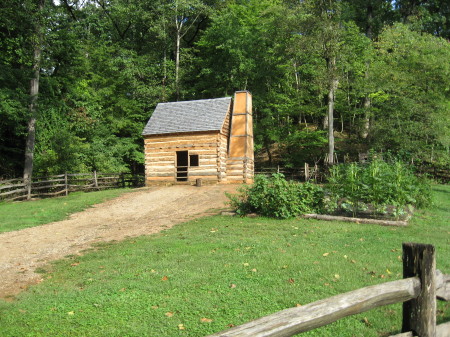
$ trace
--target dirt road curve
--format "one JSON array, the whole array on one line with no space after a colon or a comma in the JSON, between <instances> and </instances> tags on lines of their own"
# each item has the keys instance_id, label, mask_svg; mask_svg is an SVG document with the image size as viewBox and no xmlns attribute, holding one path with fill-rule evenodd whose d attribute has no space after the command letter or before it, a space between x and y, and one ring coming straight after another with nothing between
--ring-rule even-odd
<instances>
[{"instance_id":1,"label":"dirt road curve","mask_svg":"<svg viewBox=\"0 0 450 337\"><path fill-rule=\"evenodd\" d=\"M200 187L184 186L158 187L136 191L98 205L79 213L73 214L69 219L62 221L17 231L0 234L0 298L5 298L13 296L23 290L30 284L40 282L40 276L34 272L36 268L40 267L51 261L59 259L70 254L76 254L89 247L95 242L117 240L154 233L169 228L175 224L203 215L211 210L223 208L226 200L225 191L233 192L237 186L229 185L213 185Z\"/></svg>"}]
</instances>

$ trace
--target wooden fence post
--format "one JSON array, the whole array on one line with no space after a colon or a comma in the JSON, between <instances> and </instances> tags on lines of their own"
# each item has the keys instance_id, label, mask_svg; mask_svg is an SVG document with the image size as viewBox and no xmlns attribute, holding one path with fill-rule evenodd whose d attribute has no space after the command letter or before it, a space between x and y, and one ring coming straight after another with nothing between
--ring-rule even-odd
<instances>
[{"instance_id":1,"label":"wooden fence post","mask_svg":"<svg viewBox=\"0 0 450 337\"><path fill-rule=\"evenodd\" d=\"M309 181L309 164L305 162L304 165L305 177L305 181Z\"/></svg>"},{"instance_id":2,"label":"wooden fence post","mask_svg":"<svg viewBox=\"0 0 450 337\"><path fill-rule=\"evenodd\" d=\"M406 278L417 276L420 280L421 284L421 290L418 297L409 301L403 303L403 315L402 332L407 332L412 331L414 336L425 337L436 337L436 291L435 278L436 272L435 249L432 245L413 243L403 243L403 277Z\"/></svg>"},{"instance_id":3,"label":"wooden fence post","mask_svg":"<svg viewBox=\"0 0 450 337\"><path fill-rule=\"evenodd\" d=\"M65 195L68 196L68 177L67 172L65 172L64 177L65 191Z\"/></svg>"},{"instance_id":4,"label":"wooden fence post","mask_svg":"<svg viewBox=\"0 0 450 337\"><path fill-rule=\"evenodd\" d=\"M125 179L124 175L126 175L122 172L120 175L121 179L122 188L125 188Z\"/></svg>"},{"instance_id":5,"label":"wooden fence post","mask_svg":"<svg viewBox=\"0 0 450 337\"><path fill-rule=\"evenodd\" d=\"M98 188L98 183L96 170L95 169L93 173L94 181L94 187L97 188Z\"/></svg>"}]
</instances>

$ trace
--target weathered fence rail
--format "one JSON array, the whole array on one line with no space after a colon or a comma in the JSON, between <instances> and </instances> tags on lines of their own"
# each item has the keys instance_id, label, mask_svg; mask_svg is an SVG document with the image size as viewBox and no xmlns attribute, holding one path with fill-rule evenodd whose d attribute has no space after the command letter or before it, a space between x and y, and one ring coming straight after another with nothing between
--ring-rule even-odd
<instances>
[{"instance_id":1,"label":"weathered fence rail","mask_svg":"<svg viewBox=\"0 0 450 337\"><path fill-rule=\"evenodd\" d=\"M282 173L288 180L307 181L312 180L320 182L324 180L325 175L327 172L327 168L316 164L312 165L305 163L300 167L290 168L280 166L274 167L255 167L255 174L259 174L269 176L275 173ZM450 182L450 170L442 168L430 167L422 167L418 166L416 172L421 175L432 177L436 180L445 184ZM359 162L365 162L361 157Z\"/></svg>"},{"instance_id":2,"label":"weathered fence rail","mask_svg":"<svg viewBox=\"0 0 450 337\"><path fill-rule=\"evenodd\" d=\"M367 287L308 304L300 307L289 308L230 329L208 336L212 337L269 337L288 337L326 325L348 316L358 314L382 306L403 302L403 316L402 333L396 337L414 336L425 337L450 337L450 322L436 326L436 296L444 300L450 300L450 275L444 275L435 269L435 251L433 246L406 242L403 246L403 267L404 279Z\"/></svg>"},{"instance_id":3,"label":"weathered fence rail","mask_svg":"<svg viewBox=\"0 0 450 337\"><path fill-rule=\"evenodd\" d=\"M71 192L78 191L98 190L112 188L139 187L144 186L144 176L125 173L100 173L95 171L91 173L66 173L64 174L33 178L31 182L27 183L22 178L6 180L0 180L0 200L20 200L29 199L37 197L49 197L63 195L67 195Z\"/></svg>"},{"instance_id":4,"label":"weathered fence rail","mask_svg":"<svg viewBox=\"0 0 450 337\"><path fill-rule=\"evenodd\" d=\"M306 181L313 180L317 181L321 179L323 171L317 164L312 166L307 163L305 163L303 167L297 168L273 167L260 167L255 168L255 174L259 174L269 176L275 173L282 173L286 179L293 180L302 180Z\"/></svg>"}]
</instances>

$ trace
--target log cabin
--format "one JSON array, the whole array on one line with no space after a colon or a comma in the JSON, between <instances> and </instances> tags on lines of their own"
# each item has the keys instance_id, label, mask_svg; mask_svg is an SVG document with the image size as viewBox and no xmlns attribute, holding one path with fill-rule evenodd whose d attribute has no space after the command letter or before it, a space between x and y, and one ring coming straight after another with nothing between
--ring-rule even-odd
<instances>
[{"instance_id":1,"label":"log cabin","mask_svg":"<svg viewBox=\"0 0 450 337\"><path fill-rule=\"evenodd\" d=\"M254 167L253 129L252 118L252 95L247 91L239 91L234 94L234 100L230 97L163 103L158 104L142 133L144 140L146 185L175 183L192 184L200 179L204 183L249 183L253 182Z\"/></svg>"}]
</instances>

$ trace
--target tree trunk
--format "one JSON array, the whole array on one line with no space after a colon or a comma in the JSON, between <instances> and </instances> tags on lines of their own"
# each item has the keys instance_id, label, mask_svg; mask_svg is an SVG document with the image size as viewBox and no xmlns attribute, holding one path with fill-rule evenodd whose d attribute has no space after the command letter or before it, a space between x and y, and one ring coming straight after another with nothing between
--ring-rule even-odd
<instances>
[{"instance_id":1,"label":"tree trunk","mask_svg":"<svg viewBox=\"0 0 450 337\"><path fill-rule=\"evenodd\" d=\"M364 115L363 128L361 132L361 138L365 139L369 136L370 122L370 115L371 101L370 97L367 92L364 97L363 105L364 111ZM366 35L371 41L373 37L373 28L372 30L373 22L373 8L369 2L366 9L367 11L367 18ZM369 80L369 71L370 63L366 62L365 80L367 84Z\"/></svg>"},{"instance_id":2,"label":"tree trunk","mask_svg":"<svg viewBox=\"0 0 450 337\"><path fill-rule=\"evenodd\" d=\"M322 121L323 129L324 130L328 130L329 125L328 120L329 119L328 112L327 113L324 117Z\"/></svg>"},{"instance_id":3,"label":"tree trunk","mask_svg":"<svg viewBox=\"0 0 450 337\"><path fill-rule=\"evenodd\" d=\"M175 78L176 94L176 98L178 102L180 96L179 83L179 78L180 58L180 54L181 36L180 31L177 31L176 42L176 55L175 74Z\"/></svg>"},{"instance_id":4,"label":"tree trunk","mask_svg":"<svg viewBox=\"0 0 450 337\"><path fill-rule=\"evenodd\" d=\"M370 116L371 100L368 94L366 94L364 98L363 106L364 108L365 116L364 114L363 128L361 132L361 138L365 139L367 138L369 134L370 124ZM368 77L366 74L366 79L367 81Z\"/></svg>"},{"instance_id":5,"label":"tree trunk","mask_svg":"<svg viewBox=\"0 0 450 337\"><path fill-rule=\"evenodd\" d=\"M182 34L182 30L184 22L184 18L179 18L178 13L179 15L178 8L178 1L175 1L175 13L174 20L175 18L176 35L175 58L175 82L176 100L178 101L180 97L179 82L180 55L181 41L181 40L183 36Z\"/></svg>"},{"instance_id":6,"label":"tree trunk","mask_svg":"<svg viewBox=\"0 0 450 337\"><path fill-rule=\"evenodd\" d=\"M334 165L334 146L335 148L334 141L334 112L335 94L338 84L338 80L335 73L336 60L334 57L328 60L328 68L330 71L329 73L331 77L330 81L330 85L328 95L328 111L327 115L328 125L328 154L326 164L330 165Z\"/></svg>"},{"instance_id":7,"label":"tree trunk","mask_svg":"<svg viewBox=\"0 0 450 337\"><path fill-rule=\"evenodd\" d=\"M269 164L269 166L272 166L273 162L272 154L270 148L270 146L267 142L264 147L265 147L266 152L268 156Z\"/></svg>"},{"instance_id":8,"label":"tree trunk","mask_svg":"<svg viewBox=\"0 0 450 337\"><path fill-rule=\"evenodd\" d=\"M162 102L166 102L166 91L167 73L167 58L166 51L164 51L163 62L163 70L162 89L162 94L161 98Z\"/></svg>"},{"instance_id":9,"label":"tree trunk","mask_svg":"<svg viewBox=\"0 0 450 337\"><path fill-rule=\"evenodd\" d=\"M327 164L332 165L334 164L334 122L333 118L334 112L334 90L333 86L331 86L328 95L328 115L327 113L328 119L328 153Z\"/></svg>"},{"instance_id":10,"label":"tree trunk","mask_svg":"<svg viewBox=\"0 0 450 337\"><path fill-rule=\"evenodd\" d=\"M163 62L163 70L162 89L162 95L161 99L163 103L167 101L166 89L167 83L167 53L166 49L167 37L166 24L164 16L163 18L163 27L164 39L163 37L164 43Z\"/></svg>"},{"instance_id":11,"label":"tree trunk","mask_svg":"<svg viewBox=\"0 0 450 337\"><path fill-rule=\"evenodd\" d=\"M175 82L176 96L177 102L180 98L180 75L181 41L184 37L190 30L205 10L205 6L201 6L196 2L192 2L191 4L183 2L179 5L179 0L175 0L175 11L174 15L175 23L176 36L175 57ZM194 3L197 3L197 7ZM190 16L192 14L195 16Z\"/></svg>"},{"instance_id":12,"label":"tree trunk","mask_svg":"<svg viewBox=\"0 0 450 337\"><path fill-rule=\"evenodd\" d=\"M42 48L43 36L42 29L39 17L44 7L45 0L40 0L38 6L38 13L35 26L35 38L33 62L33 76L30 82L30 93L29 116L25 154L25 159L23 176L24 182L28 187L30 185L32 177L36 130L36 125L38 109L38 103L39 85ZM30 196L29 192L28 199Z\"/></svg>"}]
</instances>

